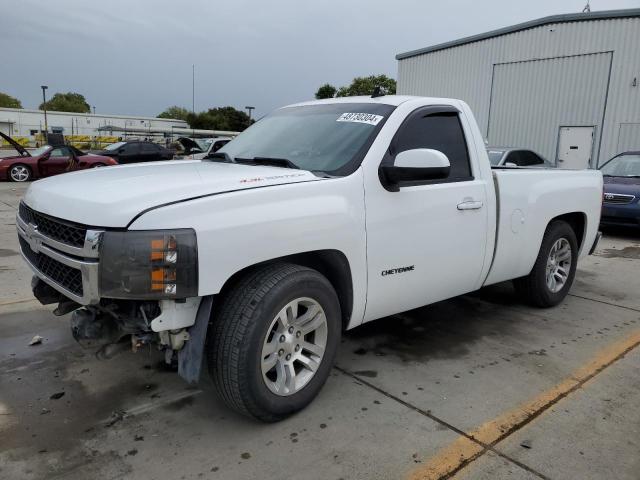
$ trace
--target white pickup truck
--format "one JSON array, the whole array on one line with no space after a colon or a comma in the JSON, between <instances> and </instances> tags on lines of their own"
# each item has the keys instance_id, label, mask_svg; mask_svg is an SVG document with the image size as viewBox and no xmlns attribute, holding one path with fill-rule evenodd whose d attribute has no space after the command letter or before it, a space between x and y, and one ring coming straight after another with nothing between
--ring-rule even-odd
<instances>
[{"instance_id":1,"label":"white pickup truck","mask_svg":"<svg viewBox=\"0 0 640 480\"><path fill-rule=\"evenodd\" d=\"M43 303L58 303L56 314L71 313L72 334L82 345L100 347L100 354L109 358L122 344L135 348L153 342L165 350L167 361L177 363L179 373L190 382L197 382L204 357L218 393L231 408L265 421L276 421L305 407L318 393L329 374L342 331L376 319L477 290L484 286L512 279L526 302L545 308L562 302L572 284L578 259L590 253L597 243L603 181L600 172L517 168L491 169L482 135L468 106L460 100L399 96L377 96L316 101L284 107L263 118L208 159L118 166L67 174L32 183L20 205L17 224L22 255L35 274L32 286L35 296Z\"/></svg>"}]
</instances>

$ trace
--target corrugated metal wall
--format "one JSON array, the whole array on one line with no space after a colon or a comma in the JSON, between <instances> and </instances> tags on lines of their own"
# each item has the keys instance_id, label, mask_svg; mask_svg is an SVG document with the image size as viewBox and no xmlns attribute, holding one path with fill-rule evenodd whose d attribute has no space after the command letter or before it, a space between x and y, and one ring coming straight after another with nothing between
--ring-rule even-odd
<instances>
[{"instance_id":1,"label":"corrugated metal wall","mask_svg":"<svg viewBox=\"0 0 640 480\"><path fill-rule=\"evenodd\" d=\"M617 147L618 152L629 151L640 151L640 123L626 123L620 125Z\"/></svg>"},{"instance_id":2,"label":"corrugated metal wall","mask_svg":"<svg viewBox=\"0 0 640 480\"><path fill-rule=\"evenodd\" d=\"M533 149L552 161L556 155L555 147L560 126L591 126L601 124L604 112L611 59L611 52L494 65L492 91L490 105L487 137L490 145L501 146L520 146ZM596 140L591 158L597 153L598 145ZM596 130L596 139L600 136Z\"/></svg>"},{"instance_id":3,"label":"corrugated metal wall","mask_svg":"<svg viewBox=\"0 0 640 480\"><path fill-rule=\"evenodd\" d=\"M602 69L608 55L588 55L598 53L611 52L611 73L607 77L608 87L604 124L601 116L595 123L598 142L602 138L601 145L596 145L595 159L601 163L617 153L621 124L640 123L640 18L623 18L551 24L399 60L398 71L398 94L404 94L461 98L471 106L484 133L488 132L494 69L501 75L500 64L585 55L594 60L593 66L597 71L584 71L585 64L575 63L575 71L569 66L563 70L557 62L531 62L531 68L541 70L535 72L536 78L557 78L556 87L547 93L557 98L565 94L567 81L578 81L577 77L569 80L563 76L578 74L581 88L587 93L581 102L574 99L567 103L570 111L554 109L541 116L550 122L581 125L587 108L601 99ZM552 152L549 158L553 161L557 145L557 130L555 135L540 137L540 144L529 145L543 153ZM530 95L521 98L518 104L506 107L533 111L538 107L540 99ZM505 143L516 144L519 137L500 137ZM509 95L496 89L494 84L493 95ZM566 116L557 119L559 112ZM492 111L493 121L498 121ZM637 86L633 86L635 77ZM593 80L594 86L588 85ZM503 84L500 88L508 88Z\"/></svg>"}]
</instances>

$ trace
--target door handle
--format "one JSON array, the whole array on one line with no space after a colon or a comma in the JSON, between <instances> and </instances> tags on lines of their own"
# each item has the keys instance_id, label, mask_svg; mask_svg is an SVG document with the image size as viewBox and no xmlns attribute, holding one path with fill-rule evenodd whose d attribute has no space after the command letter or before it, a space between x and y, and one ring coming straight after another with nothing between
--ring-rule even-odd
<instances>
[{"instance_id":1,"label":"door handle","mask_svg":"<svg viewBox=\"0 0 640 480\"><path fill-rule=\"evenodd\" d=\"M484 202L480 201L465 201L463 202L458 204L457 207L458 210L474 210L482 208Z\"/></svg>"}]
</instances>

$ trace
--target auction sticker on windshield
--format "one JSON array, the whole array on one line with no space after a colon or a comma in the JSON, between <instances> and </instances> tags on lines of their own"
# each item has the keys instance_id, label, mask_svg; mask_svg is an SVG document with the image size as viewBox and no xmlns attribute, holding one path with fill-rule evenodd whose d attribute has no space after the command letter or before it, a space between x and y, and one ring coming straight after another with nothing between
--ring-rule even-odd
<instances>
[{"instance_id":1,"label":"auction sticker on windshield","mask_svg":"<svg viewBox=\"0 0 640 480\"><path fill-rule=\"evenodd\" d=\"M335 121L342 122L347 122L364 123L372 125L377 125L384 117L380 115L371 114L367 113L344 113Z\"/></svg>"}]
</instances>

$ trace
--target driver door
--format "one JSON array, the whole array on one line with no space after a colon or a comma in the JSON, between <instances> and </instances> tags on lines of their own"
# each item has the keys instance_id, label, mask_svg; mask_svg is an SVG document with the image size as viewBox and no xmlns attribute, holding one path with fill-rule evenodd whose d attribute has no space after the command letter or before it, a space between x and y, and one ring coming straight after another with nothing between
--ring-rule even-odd
<instances>
[{"instance_id":1,"label":"driver door","mask_svg":"<svg viewBox=\"0 0 640 480\"><path fill-rule=\"evenodd\" d=\"M51 176L67 172L72 170L74 159L73 155L69 147L63 146L61 147L54 147L47 157L42 158L39 163L40 176Z\"/></svg>"},{"instance_id":2,"label":"driver door","mask_svg":"<svg viewBox=\"0 0 640 480\"><path fill-rule=\"evenodd\" d=\"M371 320L422 306L472 291L478 288L485 257L488 224L487 185L472 168L465 133L465 121L453 107L431 106L418 109L408 116L394 137L382 161L382 165L393 165L397 154L403 151L421 148L437 150L445 154L451 165L449 176L443 179L406 182L395 191L386 190L372 170L366 181L366 216L368 275L368 288L365 321Z\"/></svg>"}]
</instances>

